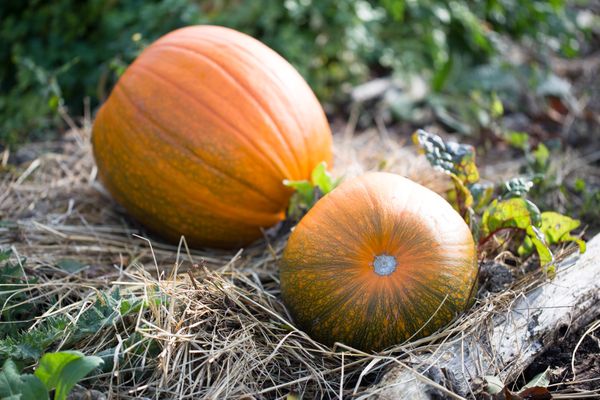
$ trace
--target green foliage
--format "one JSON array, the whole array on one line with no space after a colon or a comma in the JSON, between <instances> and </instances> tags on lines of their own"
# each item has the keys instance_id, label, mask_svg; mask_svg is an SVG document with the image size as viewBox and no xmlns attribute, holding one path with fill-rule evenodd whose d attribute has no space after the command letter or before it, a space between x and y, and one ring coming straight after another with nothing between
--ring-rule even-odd
<instances>
[{"instance_id":1,"label":"green foliage","mask_svg":"<svg viewBox=\"0 0 600 400\"><path fill-rule=\"evenodd\" d=\"M94 105L103 100L118 76L146 44L174 28L201 21L199 6L186 0L166 0L155 2L135 0L125 2L96 0L58 0L53 2L30 1L19 1L5 2L0 9L0 42L7 44L0 47L0 104L0 143L14 143L27 134L31 138L47 136L48 130L60 122L58 115L59 108L67 106L72 114L81 115L84 97L92 97Z\"/></svg>"},{"instance_id":2,"label":"green foliage","mask_svg":"<svg viewBox=\"0 0 600 400\"><path fill-rule=\"evenodd\" d=\"M86 308L75 316L60 314L42 319L32 328L33 323L39 315L43 314L52 301L52 297L44 299L35 288L37 279L24 274L25 260L11 261L12 253L8 250L0 251L0 301L2 305L1 319L10 323L0 324L0 363L10 359L27 363L34 363L60 340L64 349L99 333L105 328L115 324L131 315L135 314L148 307L148 301L134 296L124 296L118 288L109 292L100 291L92 304L86 303ZM59 260L56 264L72 274L86 265L74 260ZM157 305L166 303L167 299L158 292L149 291L148 298ZM136 347L142 342L139 337L135 341L125 340L130 347ZM32 293L41 298L35 302L30 300Z\"/></svg>"},{"instance_id":3,"label":"green foliage","mask_svg":"<svg viewBox=\"0 0 600 400\"><path fill-rule=\"evenodd\" d=\"M76 273L88 267L87 266L87 265L80 262L76 260L68 259L61 259L57 261L56 266L65 271L71 273Z\"/></svg>"},{"instance_id":4,"label":"green foliage","mask_svg":"<svg viewBox=\"0 0 600 400\"><path fill-rule=\"evenodd\" d=\"M2 370L0 373L0 399L7 400L45 400L49 399L48 392L45 386L36 376L29 374L19 374L17 367L11 359L4 362Z\"/></svg>"},{"instance_id":5,"label":"green foliage","mask_svg":"<svg viewBox=\"0 0 600 400\"><path fill-rule=\"evenodd\" d=\"M52 297L45 297L34 277L28 276L24 258L15 262L11 250L0 250L0 299L3 305L2 320L10 323L0 324L0 363L5 363L0 375L0 399L46 399L49 391L54 391L53 399L65 399L74 385L91 371L97 368L110 373L117 358L121 367L138 366L140 362L146 362L146 356L155 357L161 350L157 342L136 333L126 336L121 344L129 349L127 355L115 353L115 349L108 349L94 357L87 357L80 353L71 351L48 353L59 341L62 348L70 348L101 333L106 328L120 323L126 326L132 322L128 318L147 309L151 301L156 307L166 304L168 300L158 289L148 288L145 298L125 294L118 289L96 292L96 298L89 298L82 304L86 309L74 309L74 314L61 313L50 317L39 318L53 301ZM73 274L86 265L74 260L59 260L56 265ZM20 374L17 366L30 365L40 363L34 375ZM31 302L32 294L39 299ZM320 175L317 170L315 177ZM139 371L141 375L147 372Z\"/></svg>"},{"instance_id":6,"label":"green foliage","mask_svg":"<svg viewBox=\"0 0 600 400\"><path fill-rule=\"evenodd\" d=\"M496 199L487 207L482 217L482 234L485 235L507 228L515 228L523 230L527 229L530 225L539 226L541 222L541 214L538 208L534 204L527 200L522 198L512 198L507 200L499 201Z\"/></svg>"},{"instance_id":7,"label":"green foliage","mask_svg":"<svg viewBox=\"0 0 600 400\"><path fill-rule=\"evenodd\" d=\"M14 400L42 400L50 398L48 392L54 390L53 400L66 400L68 394L75 385L79 381L103 363L101 358L93 356L86 356L79 352L69 351L45 354L41 359L34 375L28 374L20 374L14 362L10 359L6 360L0 373L0 398Z\"/></svg>"},{"instance_id":8,"label":"green foliage","mask_svg":"<svg viewBox=\"0 0 600 400\"><path fill-rule=\"evenodd\" d=\"M34 375L44 384L48 391L55 389L54 400L66 400L68 394L75 385L79 381L104 362L101 358L94 356L85 356L83 353L75 351L62 351L64 352L49 353L44 355L41 359L38 366L35 371Z\"/></svg>"},{"instance_id":9,"label":"green foliage","mask_svg":"<svg viewBox=\"0 0 600 400\"><path fill-rule=\"evenodd\" d=\"M431 165L447 174L451 177L454 187L447 194L448 199L464 218L469 222L472 208L478 208L484 205L491 195L491 191L489 187L479 184L479 173L475 163L475 151L472 146L453 142L446 143L439 136L430 134L423 130L419 130L412 135L413 141L425 156Z\"/></svg>"},{"instance_id":10,"label":"green foliage","mask_svg":"<svg viewBox=\"0 0 600 400\"><path fill-rule=\"evenodd\" d=\"M292 195L288 209L288 217L295 220L299 219L309 209L323 196L333 190L340 182L340 180L335 180L327 170L327 166L325 162L320 162L314 169L311 174L311 180L302 180L298 181L284 180L283 184L295 190L294 194Z\"/></svg>"},{"instance_id":11,"label":"green foliage","mask_svg":"<svg viewBox=\"0 0 600 400\"><path fill-rule=\"evenodd\" d=\"M581 253L585 252L586 246L584 241L571 235L571 231L575 230L581 225L580 221L571 218L552 211L540 213L541 222L539 225L539 229L545 240L548 245L554 245L563 242L575 242L579 247ZM537 245L528 235L518 249L518 254L522 256L526 256L530 254Z\"/></svg>"},{"instance_id":12,"label":"green foliage","mask_svg":"<svg viewBox=\"0 0 600 400\"><path fill-rule=\"evenodd\" d=\"M0 324L0 340L7 336L13 335L31 325L35 316L40 312L41 305L30 301L31 291L27 285L37 283L37 278L28 278L25 274L22 266L25 262L25 259L21 259L15 262L10 261L12 254L11 250L0 251L0 319L3 321L13 321L9 324Z\"/></svg>"},{"instance_id":13,"label":"green foliage","mask_svg":"<svg viewBox=\"0 0 600 400\"><path fill-rule=\"evenodd\" d=\"M25 331L13 332L0 340L0 361L9 358L30 362L35 361L59 339L63 339L65 347L91 336L97 334L100 330L117 322L128 315L139 311L146 304L142 299L123 297L117 288L110 293L99 292L96 300L92 306L88 308L75 320L64 315L59 315L55 317L46 318L33 329Z\"/></svg>"},{"instance_id":14,"label":"green foliage","mask_svg":"<svg viewBox=\"0 0 600 400\"><path fill-rule=\"evenodd\" d=\"M162 34L181 26L205 23L224 25L243 31L261 40L284 56L299 70L323 101L334 102L344 97L350 86L368 78L372 72L394 74L406 82L415 76L422 77L437 96L430 101L437 115L460 131L470 131L469 125L460 121L474 119L483 125L503 112L503 105L492 86L508 81L512 88L511 74L485 78L490 71L484 68L500 51L499 33L541 48L547 47L568 56L574 55L583 31L565 5L565 0L487 1L482 2L429 0L424 1L394 0L306 0L266 1L212 0L201 2L186 0L131 1L75 0L8 2L0 9L0 42L8 44L0 49L0 122L0 143L14 143L29 137L39 137L60 122L56 112L67 109L74 115L81 115L84 96L91 97L93 107L105 99L116 79L143 48ZM478 104L475 108L461 107L470 103ZM503 63L493 66L502 69Z\"/></svg>"},{"instance_id":15,"label":"green foliage","mask_svg":"<svg viewBox=\"0 0 600 400\"><path fill-rule=\"evenodd\" d=\"M537 206L525 197L535 183L526 177L520 177L495 185L483 185L479 183L479 175L475 162L475 152L471 146L454 143L446 143L438 136L419 130L413 136L413 140L433 166L449 175L454 184L447 196L455 208L468 221L479 244L483 245L501 231L521 232L521 239L517 251L520 256L527 256L536 251L544 271L550 275L554 273L554 257L550 249L551 245L572 241L577 243L581 252L585 252L585 244L582 240L571 235L571 232L579 227L579 221L552 211L541 212ZM532 167L538 176L546 167L550 155L545 147L539 146L532 154ZM522 147L525 143L520 136L515 141Z\"/></svg>"},{"instance_id":16,"label":"green foliage","mask_svg":"<svg viewBox=\"0 0 600 400\"><path fill-rule=\"evenodd\" d=\"M523 188L527 191L530 198L543 208L555 208L560 207L561 212L577 216L589 226L591 231L597 230L600 219L600 189L594 185L588 185L584 178L576 176L583 176L583 172L579 169L573 170L565 176L560 170L561 166L553 165L560 161L560 157L556 157L556 149L551 150L543 143L539 143L535 146L530 145L532 140L526 132L504 132L504 138L509 145L524 152L526 162L520 172L525 176L518 179L528 182L528 186ZM563 200L558 203L554 200L559 193Z\"/></svg>"}]
</instances>

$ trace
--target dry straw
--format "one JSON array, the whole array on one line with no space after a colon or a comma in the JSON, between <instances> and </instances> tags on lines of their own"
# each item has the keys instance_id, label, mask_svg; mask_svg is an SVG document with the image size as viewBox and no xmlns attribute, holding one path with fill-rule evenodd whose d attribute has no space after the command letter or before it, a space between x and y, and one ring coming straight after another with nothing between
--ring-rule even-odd
<instances>
[{"instance_id":1,"label":"dry straw","mask_svg":"<svg viewBox=\"0 0 600 400\"><path fill-rule=\"evenodd\" d=\"M15 260L28 259L20 264L28 277L38 277L36 282L25 281L15 292L27 293L31 302L46 302L45 313L36 318L32 330L59 315L68 316L69 325L76 325L85 311L107 299L99 294L120 290L113 311L120 314L125 304L136 303L136 308L97 331L70 341L68 328L51 350L57 350L67 344L90 355L99 353L105 357L105 371L87 379L86 386L96 387L111 398L175 398L179 399L224 398L363 398L375 394L371 387L391 365L400 365L420 371L420 379L427 380L426 369L440 356L435 352L441 342L456 341L475 332L482 321L505 309L521 293L539 282L535 277L528 278L512 289L478 301L475 307L444 330L430 337L378 354L368 354L340 345L328 349L294 327L280 300L277 264L287 238L276 230L265 233L265 240L240 251L189 250L183 241L175 247L147 234L114 203L98 182L89 142L90 131L88 122L83 129L72 129L62 142L30 147L40 154L22 167L15 168L5 163L0 178L0 248L12 248ZM432 171L424 160L385 133L370 131L356 136L351 132L336 137L336 175L353 176L365 170L382 169L400 173L437 190L443 190L447 184L446 179ZM66 259L87 266L74 274L59 267ZM423 365L407 365L408 356L415 351L426 355Z\"/></svg>"}]
</instances>

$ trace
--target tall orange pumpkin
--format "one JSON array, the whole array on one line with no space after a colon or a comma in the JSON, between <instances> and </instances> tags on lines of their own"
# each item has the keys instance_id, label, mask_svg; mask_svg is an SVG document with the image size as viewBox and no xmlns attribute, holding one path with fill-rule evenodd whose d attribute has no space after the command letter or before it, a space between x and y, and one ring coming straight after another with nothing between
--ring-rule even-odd
<instances>
[{"instance_id":1,"label":"tall orange pumpkin","mask_svg":"<svg viewBox=\"0 0 600 400\"><path fill-rule=\"evenodd\" d=\"M365 350L380 350L408 339L426 336L447 324L470 303L478 269L475 245L468 226L444 199L429 189L397 175L386 173L370 173L361 177L345 182L318 202L300 222L291 234L280 265L280 273L282 297L295 322L315 339L327 344L340 342Z\"/></svg>"},{"instance_id":2,"label":"tall orange pumpkin","mask_svg":"<svg viewBox=\"0 0 600 400\"><path fill-rule=\"evenodd\" d=\"M195 26L177 30L161 38L144 50L119 80L105 104L101 107L93 127L93 148L101 180L117 201L148 228L171 240L178 240L182 234L194 246L230 247L247 244L261 236L261 228L268 228L282 219L291 193L281 182L285 179L307 179L315 166L322 161L331 162L332 142L330 128L320 104L307 84L292 66L271 49L247 35L227 28L214 26Z\"/></svg>"}]
</instances>

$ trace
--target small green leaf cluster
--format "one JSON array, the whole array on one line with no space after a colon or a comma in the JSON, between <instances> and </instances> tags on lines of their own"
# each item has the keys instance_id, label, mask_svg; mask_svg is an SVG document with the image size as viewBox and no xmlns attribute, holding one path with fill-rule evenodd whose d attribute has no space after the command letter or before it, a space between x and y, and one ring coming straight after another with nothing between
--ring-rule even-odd
<instances>
[{"instance_id":1,"label":"small green leaf cluster","mask_svg":"<svg viewBox=\"0 0 600 400\"><path fill-rule=\"evenodd\" d=\"M129 315L137 313L142 308L147 307L146 301L139 298L122 296L118 287L109 293L99 292L92 306L83 311L75 320L64 315L59 315L45 319L34 328L11 333L0 339L0 361L10 358L27 362L34 362L55 343L61 338L64 346L69 346L96 334L103 329L111 326Z\"/></svg>"},{"instance_id":2,"label":"small green leaf cluster","mask_svg":"<svg viewBox=\"0 0 600 400\"><path fill-rule=\"evenodd\" d=\"M84 303L85 310L75 310L75 314L70 316L64 313L37 319L46 312L52 299L46 298L36 289L38 281L35 277L27 274L26 259L14 260L11 250L0 251L0 294L2 320L12 322L7 324L0 324L0 365L4 364L0 377L0 399L47 399L49 391L54 391L54 399L64 399L75 383L94 369L104 372L111 372L115 359L115 348L108 348L92 357L87 357L80 353L71 351L50 352L59 341L62 349L69 349L93 337L106 328L113 327L138 314L152 306L167 305L168 299L157 290L150 288L144 298L124 294L117 288L110 291L97 291L96 298ZM141 355L158 355L158 343L135 332L124 338L123 343L129 350L128 355L118 354L120 366L130 366L138 362ZM69 273L76 273L87 266L76 260L65 259L57 261L57 266ZM35 374L19 374L20 366L37 364ZM31 296L41 300L31 301Z\"/></svg>"},{"instance_id":3,"label":"small green leaf cluster","mask_svg":"<svg viewBox=\"0 0 600 400\"><path fill-rule=\"evenodd\" d=\"M569 163L568 159L573 156L567 153L565 157L558 157L543 143L538 143L535 147L531 145L532 140L527 132L509 131L504 133L503 138L511 146L523 152L526 162L522 167L520 172L528 177L533 186L529 194L530 198L535 199L536 204L551 209L559 208L562 213L576 215L586 223L591 231L597 231L600 223L600 188L596 185L586 182L585 168L586 162L580 164L575 168L567 168L568 172L566 174L560 164L567 165L562 163Z\"/></svg>"},{"instance_id":4,"label":"small green leaf cluster","mask_svg":"<svg viewBox=\"0 0 600 400\"><path fill-rule=\"evenodd\" d=\"M53 400L66 400L67 396L74 386L78 382L103 363L101 358L94 356L85 356L82 352L72 351L62 351L64 352L47 353L40 360L34 374L20 374L16 364L10 359L5 361L0 376L0 398L14 400L39 400L50 399L49 392L54 391Z\"/></svg>"},{"instance_id":5,"label":"small green leaf cluster","mask_svg":"<svg viewBox=\"0 0 600 400\"><path fill-rule=\"evenodd\" d=\"M321 162L312 171L310 180L284 180L282 184L295 190L290 200L287 214L290 219L294 220L298 220L322 197L330 192L340 183L339 179L335 180L327 170L327 166L326 162Z\"/></svg>"},{"instance_id":6,"label":"small green leaf cluster","mask_svg":"<svg viewBox=\"0 0 600 400\"><path fill-rule=\"evenodd\" d=\"M5 337L15 334L21 330L26 329L33 323L34 319L41 311L43 305L37 302L30 302L31 292L28 287L37 283L37 278L25 275L23 267L26 261L24 258L15 261L11 261L12 252L9 250L0 251L0 319L3 321L14 321L14 323L8 324L0 324L0 340Z\"/></svg>"},{"instance_id":7,"label":"small green leaf cluster","mask_svg":"<svg viewBox=\"0 0 600 400\"><path fill-rule=\"evenodd\" d=\"M475 151L472 146L461 144L444 142L439 136L420 130L413 134L413 139L433 167L449 175L453 183L453 187L447 194L448 200L470 225L473 232L481 248L501 231L521 232L522 239L516 252L521 256L528 256L535 250L538 254L543 270L549 274L554 274L554 256L549 246L571 241L577 243L581 252L585 252L585 243L570 233L581 225L579 221L553 211L541 212L535 204L526 197L535 182L525 177L519 177L494 185L479 182L479 174L475 161ZM542 171L548 160L548 149L538 147L532 154L532 164L535 171ZM522 138L514 137L519 144Z\"/></svg>"}]
</instances>

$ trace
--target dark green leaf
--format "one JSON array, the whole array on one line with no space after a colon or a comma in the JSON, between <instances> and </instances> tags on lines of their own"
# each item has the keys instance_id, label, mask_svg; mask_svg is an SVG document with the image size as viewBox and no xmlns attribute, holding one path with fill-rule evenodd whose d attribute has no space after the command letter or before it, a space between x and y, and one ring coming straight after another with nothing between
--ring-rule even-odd
<instances>
[{"instance_id":1,"label":"dark green leaf","mask_svg":"<svg viewBox=\"0 0 600 400\"><path fill-rule=\"evenodd\" d=\"M44 400L49 399L48 392L42 382L36 377L30 374L26 374L20 375L13 361L9 359L4 363L2 371L0 373L0 399L21 400Z\"/></svg>"},{"instance_id":2,"label":"dark green leaf","mask_svg":"<svg viewBox=\"0 0 600 400\"><path fill-rule=\"evenodd\" d=\"M88 265L72 259L61 259L56 262L57 267L58 267L67 272L71 273L75 273L80 271L88 267Z\"/></svg>"},{"instance_id":3,"label":"dark green leaf","mask_svg":"<svg viewBox=\"0 0 600 400\"><path fill-rule=\"evenodd\" d=\"M0 250L0 262L3 262L9 259L12 254L12 250L11 249L8 249L4 250Z\"/></svg>"}]
</instances>

